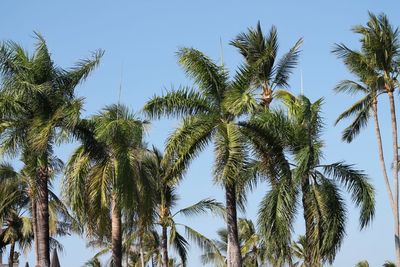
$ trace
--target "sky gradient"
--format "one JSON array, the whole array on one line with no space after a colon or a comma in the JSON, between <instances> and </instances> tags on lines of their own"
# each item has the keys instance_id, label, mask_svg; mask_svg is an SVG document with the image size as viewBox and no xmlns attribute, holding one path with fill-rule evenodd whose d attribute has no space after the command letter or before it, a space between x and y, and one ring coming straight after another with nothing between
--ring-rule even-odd
<instances>
[{"instance_id":1,"label":"sky gradient","mask_svg":"<svg viewBox=\"0 0 400 267\"><path fill-rule=\"evenodd\" d=\"M343 65L331 52L334 43L342 42L354 48L358 47L358 37L350 31L352 26L366 23L369 11L386 13L393 25L400 25L400 1L353 0L323 1L312 0L306 1L182 1L81 1L77 0L63 1L25 1L3 0L0 5L2 12L0 19L0 40L14 40L32 52L34 31L40 32L46 39L55 63L63 67L71 67L76 60L90 56L91 52L100 48L106 51L100 66L77 91L86 99L84 116L89 116L96 113L104 106L118 101L118 89L122 80L121 102L138 112L150 97L161 93L165 90L191 84L177 64L175 53L179 47L195 47L217 61L221 61L221 54L226 65L232 73L241 60L237 51L228 44L236 35L260 21L265 32L274 24L279 30L280 53L285 52L300 36L304 38L299 67L295 70L290 82L292 93L300 94L300 72L303 72L305 93L312 101L324 96L323 114L326 119L326 129L324 135L326 142L325 156L326 162L345 160L358 166L369 174L376 188L377 197L376 216L372 226L360 232L358 222L358 211L347 201L349 214L346 238L333 266L354 266L358 260L368 260L371 266L381 266L385 260L394 260L393 227L392 218L382 177L379 169L376 145L372 128L368 127L352 144L344 144L340 138L344 124L334 127L333 123L338 114L358 98L334 94L332 88L342 79L352 78ZM211 149L207 149L192 165L188 174L179 189L181 199L179 207L183 207L206 197L213 197L223 202L223 190L212 183L211 173L213 156ZM63 267L79 267L97 251L86 248L84 241L77 236L61 238L65 251L59 256ZM167 136L178 123L171 120L153 121L147 137L148 143L162 149ZM223 225L220 219L205 216L187 220L182 218L182 222L188 223L210 237L214 237L217 229ZM268 189L264 183L250 196L245 216L255 220L259 201ZM383 100L380 107L382 118L382 128L387 158L391 158L390 149L390 129L387 118L389 113L388 105ZM67 160L74 143L57 148L57 153L63 160ZM201 266L198 250L193 246L188 266ZM296 235L303 233L302 215L297 217ZM31 252L27 257L33 267L34 261ZM56 191L60 187L56 181Z\"/></svg>"}]
</instances>

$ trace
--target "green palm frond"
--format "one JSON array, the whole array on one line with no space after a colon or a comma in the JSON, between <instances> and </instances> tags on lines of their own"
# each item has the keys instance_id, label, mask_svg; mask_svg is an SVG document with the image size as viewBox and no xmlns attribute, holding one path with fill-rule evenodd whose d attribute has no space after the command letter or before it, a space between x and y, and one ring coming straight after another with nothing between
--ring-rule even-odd
<instances>
[{"instance_id":1,"label":"green palm frond","mask_svg":"<svg viewBox=\"0 0 400 267\"><path fill-rule=\"evenodd\" d=\"M186 240L177 230L174 224L171 228L169 241L170 243L177 252L181 260L183 266L186 266L187 258L187 252L189 247L189 243Z\"/></svg>"},{"instance_id":2,"label":"green palm frond","mask_svg":"<svg viewBox=\"0 0 400 267\"><path fill-rule=\"evenodd\" d=\"M291 241L291 236L293 227L293 223L296 212L297 194L296 188L291 184L289 179L282 179L286 182L282 182L277 185L273 186L271 190L265 196L260 204L260 208L258 214L258 223L261 232L266 241L267 244L273 248L277 257L282 258L286 258L290 253L289 248Z\"/></svg>"},{"instance_id":3,"label":"green palm frond","mask_svg":"<svg viewBox=\"0 0 400 267\"><path fill-rule=\"evenodd\" d=\"M275 68L275 73L276 71L274 83L277 86L284 87L288 87L289 85L288 83L290 75L295 67L297 66L298 60L300 53L300 48L303 42L303 38L300 38L289 51L285 54L283 56L278 62Z\"/></svg>"},{"instance_id":4,"label":"green palm frond","mask_svg":"<svg viewBox=\"0 0 400 267\"><path fill-rule=\"evenodd\" d=\"M281 59L277 60L278 48L278 38L276 26L272 26L268 34L263 33L260 22L258 22L256 28L250 28L245 32L238 35L230 44L237 48L247 62L255 71L253 82L255 83L257 87L261 87L264 89L272 90L278 87L288 87L288 83L289 77L293 70L296 66L298 61L302 39L299 39L289 51L283 55Z\"/></svg>"},{"instance_id":5,"label":"green palm frond","mask_svg":"<svg viewBox=\"0 0 400 267\"><path fill-rule=\"evenodd\" d=\"M197 114L207 114L213 111L214 108L210 102L199 93L189 88L182 87L176 90L169 91L165 94L161 96L155 96L147 102L143 108L144 112L151 118L159 118L163 116L170 117L174 117L189 116Z\"/></svg>"},{"instance_id":6,"label":"green palm frond","mask_svg":"<svg viewBox=\"0 0 400 267\"><path fill-rule=\"evenodd\" d=\"M356 267L369 267L369 265L368 261L362 261L358 262L355 266Z\"/></svg>"},{"instance_id":7,"label":"green palm frond","mask_svg":"<svg viewBox=\"0 0 400 267\"><path fill-rule=\"evenodd\" d=\"M343 184L351 195L354 203L361 209L360 216L360 227L363 228L370 224L374 216L375 212L375 195L373 186L369 182L367 175L363 171L355 169L353 165L350 165L343 162L340 162L329 165L323 165L323 170L325 174L337 180Z\"/></svg>"},{"instance_id":8,"label":"green palm frond","mask_svg":"<svg viewBox=\"0 0 400 267\"><path fill-rule=\"evenodd\" d=\"M199 153L205 149L206 145L210 142L213 135L217 117L201 116L193 116L184 118L182 123L177 130L168 137L165 152L165 158L169 160L173 160L173 165L166 174L167 179L171 179L177 177L186 170L189 164Z\"/></svg>"},{"instance_id":9,"label":"green palm frond","mask_svg":"<svg viewBox=\"0 0 400 267\"><path fill-rule=\"evenodd\" d=\"M187 234L188 238L197 244L197 246L205 252L202 256L202 260L203 264L212 263L216 264L218 266L225 266L225 256L222 255L219 249L215 243L200 233L196 231L190 227L184 225L186 236Z\"/></svg>"},{"instance_id":10,"label":"green palm frond","mask_svg":"<svg viewBox=\"0 0 400 267\"><path fill-rule=\"evenodd\" d=\"M396 266L395 263L394 263L390 261L385 261L385 264L384 262L383 267L395 267Z\"/></svg>"},{"instance_id":11,"label":"green palm frond","mask_svg":"<svg viewBox=\"0 0 400 267\"><path fill-rule=\"evenodd\" d=\"M215 63L208 57L198 50L191 48L181 48L177 53L180 65L181 65L189 77L193 78L195 82L199 87L200 91L211 99L213 100L213 104L217 104L221 103L227 87L227 74L223 67L219 66Z\"/></svg>"},{"instance_id":12,"label":"green palm frond","mask_svg":"<svg viewBox=\"0 0 400 267\"><path fill-rule=\"evenodd\" d=\"M320 231L321 245L320 250L321 256L329 262L332 263L339 250L345 235L346 210L344 201L336 184L325 177L321 176L319 179L320 183L313 186L314 194L317 201L318 209L321 217L319 218L321 227L318 231Z\"/></svg>"},{"instance_id":13,"label":"green palm frond","mask_svg":"<svg viewBox=\"0 0 400 267\"><path fill-rule=\"evenodd\" d=\"M236 124L232 123L228 123L220 126L216 134L215 141L215 149L216 157L214 167L214 176L216 181L223 182L228 184L233 183L238 179L239 175L243 173L243 169L246 164L246 150L244 138L241 133L239 128Z\"/></svg>"},{"instance_id":14,"label":"green palm frond","mask_svg":"<svg viewBox=\"0 0 400 267\"><path fill-rule=\"evenodd\" d=\"M229 91L227 90L224 97L223 108L229 112L237 116L244 114L251 114L259 108L256 99L254 92L254 87L253 82L255 73L254 68L247 64L239 67L233 80L231 83Z\"/></svg>"},{"instance_id":15,"label":"green palm frond","mask_svg":"<svg viewBox=\"0 0 400 267\"><path fill-rule=\"evenodd\" d=\"M180 214L191 217L191 216L204 214L208 212L211 212L220 216L224 217L225 211L224 206L219 202L213 199L208 198L200 201L188 207L178 210L173 216Z\"/></svg>"}]
</instances>

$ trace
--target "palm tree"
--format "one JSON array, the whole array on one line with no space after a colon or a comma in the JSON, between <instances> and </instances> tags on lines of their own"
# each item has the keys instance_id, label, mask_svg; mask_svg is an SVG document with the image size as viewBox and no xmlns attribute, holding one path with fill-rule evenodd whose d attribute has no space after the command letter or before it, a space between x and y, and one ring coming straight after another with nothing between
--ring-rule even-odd
<instances>
[{"instance_id":1,"label":"palm tree","mask_svg":"<svg viewBox=\"0 0 400 267\"><path fill-rule=\"evenodd\" d=\"M366 261L361 261L356 264L356 267L368 267L370 266L368 262L369 261L364 260ZM396 266L393 262L389 261L387 261L381 266L386 267L396 267Z\"/></svg>"},{"instance_id":2,"label":"palm tree","mask_svg":"<svg viewBox=\"0 0 400 267\"><path fill-rule=\"evenodd\" d=\"M19 254L15 251L18 243L20 248L24 250L28 249L30 246L33 238L31 226L29 218L23 215L23 209L27 202L27 200L17 184L10 181L5 181L1 178L0 189L1 196L11 196L7 204L0 209L0 250L3 250L8 244L10 247L9 252L8 263L10 267L14 266L14 263Z\"/></svg>"},{"instance_id":3,"label":"palm tree","mask_svg":"<svg viewBox=\"0 0 400 267\"><path fill-rule=\"evenodd\" d=\"M292 257L293 257L298 260L293 265L293 266L298 267L307 267L305 260L306 258L307 252L305 251L306 243L306 239L304 235L301 235L296 242L292 242L291 249ZM315 267L322 267L322 264L320 263L314 263L315 265Z\"/></svg>"},{"instance_id":4,"label":"palm tree","mask_svg":"<svg viewBox=\"0 0 400 267\"><path fill-rule=\"evenodd\" d=\"M34 54L30 54L19 45L11 41L0 44L0 68L1 78L0 101L0 138L2 139L1 152L13 156L20 154L23 162L34 169L32 179L36 180L36 198L32 203L33 207L35 226L35 239L37 239L37 264L44 267L49 267L49 229L48 188L50 167L49 163L54 156L54 145L67 140L72 136L79 137L83 135L82 131L78 131L80 111L83 104L83 99L76 98L74 91L77 85L89 76L91 71L98 65L102 52L96 52L93 59L80 61L71 69L67 70L56 66L52 60L45 41L41 35L36 34L37 41Z\"/></svg>"},{"instance_id":5,"label":"palm tree","mask_svg":"<svg viewBox=\"0 0 400 267\"><path fill-rule=\"evenodd\" d=\"M355 266L356 267L369 267L369 265L368 261L362 261L358 262Z\"/></svg>"},{"instance_id":6,"label":"palm tree","mask_svg":"<svg viewBox=\"0 0 400 267\"><path fill-rule=\"evenodd\" d=\"M189 244L184 235L179 233L179 228L183 228L190 239L204 236L192 228L176 221L177 216L193 216L203 214L209 211L223 216L224 210L222 204L212 199L204 199L190 206L175 211L179 197L176 192L178 184L183 173L181 173L174 177L168 177L167 174L173 166L173 161L166 159L159 150L154 147L144 163L149 174L156 183L156 212L155 221L152 225L157 225L161 227L160 242L160 246L162 254L162 267L168 267L169 261L168 244L172 245L180 258L182 266L186 266L187 258L187 252ZM150 226L150 229L154 228Z\"/></svg>"},{"instance_id":7,"label":"palm tree","mask_svg":"<svg viewBox=\"0 0 400 267\"><path fill-rule=\"evenodd\" d=\"M394 263L390 261L386 261L383 265L383 267L396 267L395 263Z\"/></svg>"},{"instance_id":8,"label":"palm tree","mask_svg":"<svg viewBox=\"0 0 400 267\"><path fill-rule=\"evenodd\" d=\"M290 50L286 53L278 61L278 49L279 47L277 30L275 26L272 26L268 34L264 34L261 27L260 22L258 22L256 28L249 28L247 33L240 33L230 44L236 47L244 58L247 65L251 66L250 68L253 75L253 82L256 88L261 88L262 92L261 97L261 105L268 108L273 99L273 93L275 89L280 87L280 89L286 88L289 86L288 82L290 74L297 64L300 50L299 50L302 43L302 39L299 39Z\"/></svg>"},{"instance_id":9,"label":"palm tree","mask_svg":"<svg viewBox=\"0 0 400 267\"><path fill-rule=\"evenodd\" d=\"M3 227L0 236L0 241L4 241L4 245L11 244L10 255L14 250L16 242L23 251L30 249L32 241L36 241L34 238L34 215L31 202L34 202L33 187L35 180L30 178L28 174L30 168L24 167L18 173L9 163L0 163L0 186L1 190L6 190L0 195L5 196L12 196L8 200L8 204L0 208L0 221L3 221ZM74 220L69 214L67 209L54 193L49 188L49 224L50 248L57 250L62 250L62 245L54 238L57 236L63 236L68 234L72 231L78 231ZM53 171L59 171L60 165L56 168L52 168ZM52 178L56 173L51 173ZM14 259L11 255L9 258Z\"/></svg>"},{"instance_id":10,"label":"palm tree","mask_svg":"<svg viewBox=\"0 0 400 267\"><path fill-rule=\"evenodd\" d=\"M143 138L146 122L140 120L123 105L118 104L105 107L99 114L92 117L88 123L94 134L95 140L91 145L83 144L74 151L68 163L65 174L64 187L68 201L72 209L81 222L85 224L85 228L89 236L95 236L101 239L110 238L111 244L113 266L122 267L122 217L125 210L134 209L140 205L146 205L142 200L142 196L151 196L152 188L149 178L140 174L140 159L143 153Z\"/></svg>"},{"instance_id":11,"label":"palm tree","mask_svg":"<svg viewBox=\"0 0 400 267\"><path fill-rule=\"evenodd\" d=\"M375 132L378 144L379 159L394 219L395 246L396 254L396 263L400 267L400 242L399 235L400 231L399 216L399 201L398 162L398 144L397 121L396 111L393 92L400 86L396 78L399 74L400 48L399 33L397 28L393 28L388 19L384 14L376 15L369 13L369 20L366 26L360 25L353 28L354 32L361 35L360 44L361 42L361 51L352 50L343 44L336 45L334 51L344 62L350 71L357 76L366 86L360 86L357 84L351 86L345 85L343 91L352 93L355 92L361 92L366 96L356 103L341 115L339 119L355 115L357 117L352 124L357 127L348 127L345 132L349 129L354 128L354 133L350 133L349 137L345 137L348 142L352 141L353 137L357 135L362 127L366 125L371 109L374 118L375 126ZM382 139L379 126L377 107L377 96L384 93L388 95L390 109L392 132L392 148L393 152L392 171L393 186L392 188L387 172L382 145Z\"/></svg>"},{"instance_id":12,"label":"palm tree","mask_svg":"<svg viewBox=\"0 0 400 267\"><path fill-rule=\"evenodd\" d=\"M238 220L239 232L239 237L243 262L243 265L251 267L261 266L272 259L266 259L265 256L266 248L262 241L262 239L257 233L257 231L252 221L248 219L241 218ZM225 227L217 231L218 239L212 240L205 240L202 247L203 251L201 258L203 264L212 264L215 266L225 267L227 263L226 259L227 245L227 231Z\"/></svg>"},{"instance_id":13,"label":"palm tree","mask_svg":"<svg viewBox=\"0 0 400 267\"><path fill-rule=\"evenodd\" d=\"M369 224L374 214L374 190L365 173L342 161L330 164L322 164L323 141L321 135L323 125L320 113L322 98L312 104L305 96L296 97L285 91L279 91L276 95L283 101L288 110L287 114L280 111L265 111L255 116L248 122L242 123L242 130L248 137L259 160L258 165L258 173L266 177L271 185L271 189L263 199L259 213L259 219L260 229L265 237L267 245L276 247L277 251L273 252L278 257L288 257L290 250L291 231L298 201L300 195L306 229L304 246L306 266L313 266L322 262L332 262L342 242L345 232L346 211L344 201L338 186L342 185L351 194L353 202L361 209L360 216L360 225L362 229Z\"/></svg>"},{"instance_id":14,"label":"palm tree","mask_svg":"<svg viewBox=\"0 0 400 267\"><path fill-rule=\"evenodd\" d=\"M168 138L165 159L174 159L174 166L167 172L166 177L173 177L187 169L188 164L210 143L214 143L215 161L213 175L215 181L223 186L225 190L226 207L227 217L226 221L228 232L228 266L236 267L241 265L241 259L237 225L237 201L236 194L239 189L237 183L245 167L246 159L246 151L243 137L234 121L235 117L234 112L229 112L226 103L226 95L230 92L240 91L250 85L249 69L243 68L238 71L233 81L229 81L227 72L223 66L219 66L198 50L191 48L184 48L178 51L179 62L189 77L194 79L197 89L182 88L168 92L164 95L154 97L145 105L144 110L151 118L158 118L162 116L173 117L183 117L182 125ZM256 104L252 101L244 101L238 104L240 109L252 109Z\"/></svg>"}]
</instances>

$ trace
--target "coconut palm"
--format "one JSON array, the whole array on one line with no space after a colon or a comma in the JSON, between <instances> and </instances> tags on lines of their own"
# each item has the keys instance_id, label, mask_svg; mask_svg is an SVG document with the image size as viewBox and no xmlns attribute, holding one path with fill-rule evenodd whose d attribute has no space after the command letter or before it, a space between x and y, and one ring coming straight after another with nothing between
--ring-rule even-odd
<instances>
[{"instance_id":1,"label":"coconut palm","mask_svg":"<svg viewBox=\"0 0 400 267\"><path fill-rule=\"evenodd\" d=\"M355 266L356 267L369 267L370 266L368 262L369 261L362 261L358 262Z\"/></svg>"},{"instance_id":2,"label":"coconut palm","mask_svg":"<svg viewBox=\"0 0 400 267\"><path fill-rule=\"evenodd\" d=\"M27 201L17 184L1 179L0 190L1 196L12 196L7 204L0 211L0 250L2 250L8 245L10 246L9 251L8 263L10 267L14 266L18 253L15 251L18 244L23 251L29 248L33 239L30 219L23 215L23 210L27 203Z\"/></svg>"},{"instance_id":3,"label":"coconut palm","mask_svg":"<svg viewBox=\"0 0 400 267\"><path fill-rule=\"evenodd\" d=\"M301 235L296 242L292 242L291 249L292 257L296 259L297 260L293 265L293 266L298 267L307 267L305 260L307 253L305 250L306 244L306 240L304 235ZM320 263L315 263L315 267L322 267L322 264Z\"/></svg>"},{"instance_id":4,"label":"coconut palm","mask_svg":"<svg viewBox=\"0 0 400 267\"><path fill-rule=\"evenodd\" d=\"M229 111L225 101L228 93L244 89L250 85L250 71L246 68L241 68L237 73L233 81L229 81L227 72L223 66L219 66L198 50L191 48L183 48L178 51L179 62L190 78L194 79L196 90L184 87L177 90L168 91L165 95L153 97L144 107L144 111L152 118L158 118L162 116L183 118L182 125L168 138L165 159L174 159L174 166L167 172L166 177L174 177L186 169L191 161L210 143L214 144L215 159L213 175L216 182L224 187L226 204L229 254L228 259L228 266L241 266L241 259L237 225L237 199L236 194L239 189L236 184L240 179L246 164L246 150L243 137L234 121L235 113ZM254 109L257 104L253 101L241 101L237 106L236 110L246 110ZM237 111L236 115L242 113Z\"/></svg>"},{"instance_id":5,"label":"coconut palm","mask_svg":"<svg viewBox=\"0 0 400 267\"><path fill-rule=\"evenodd\" d=\"M259 159L258 167L259 175L265 176L271 185L271 189L262 201L259 213L259 225L268 245L276 249L273 253L277 257L281 258L290 256L291 231L298 202L300 195L306 229L304 246L306 266L313 266L322 262L332 262L342 242L345 232L346 211L344 201L338 185L342 185L351 195L353 201L360 209L360 227L364 229L371 221L374 214L374 190L365 173L342 161L330 164L322 164L323 141L320 136L324 125L320 116L322 99L312 103L304 96L295 97L286 91L279 91L276 95L280 98L288 109L287 113L266 110L262 113L258 114L247 123L242 123L242 130L252 143L256 155Z\"/></svg>"},{"instance_id":6,"label":"coconut palm","mask_svg":"<svg viewBox=\"0 0 400 267\"><path fill-rule=\"evenodd\" d=\"M299 55L299 50L302 43L302 39L299 39L290 50L286 53L278 60L278 51L279 47L277 30L275 26L272 26L268 34L264 34L261 27L260 22L258 22L256 28L249 28L246 33L240 33L230 44L236 47L244 58L247 65L251 66L253 77L253 82L256 88L261 88L262 92L261 97L261 104L268 108L273 99L273 93L276 88L284 89L289 86L288 82L290 74L297 64Z\"/></svg>"},{"instance_id":7,"label":"coconut palm","mask_svg":"<svg viewBox=\"0 0 400 267\"><path fill-rule=\"evenodd\" d=\"M34 214L32 211L32 207L34 187L35 180L30 178L29 174L29 168L25 167L18 172L8 163L0 163L0 189L7 191L1 196L11 196L7 205L0 209L0 221L3 221L3 227L0 235L0 239L6 244L10 244L14 249L17 242L21 250L25 252L30 249L31 244L34 240ZM54 238L58 236L63 236L79 230L76 226L74 219L70 216L66 207L54 193L50 187L49 192L49 222L50 248L56 250L63 250L62 245ZM51 169L56 172L60 170L61 165L56 167ZM55 176L55 172L51 172L51 177ZM58 160L56 164L61 164Z\"/></svg>"},{"instance_id":8,"label":"coconut palm","mask_svg":"<svg viewBox=\"0 0 400 267\"><path fill-rule=\"evenodd\" d=\"M44 267L49 267L49 225L48 188L50 167L49 163L54 155L54 145L67 140L73 137L83 136L83 131L78 131L80 110L83 104L83 99L77 98L74 92L77 85L87 78L91 71L98 65L102 52L96 52L93 59L80 61L71 69L64 69L56 65L52 60L46 43L41 35L36 34L37 41L34 54L30 54L16 43L10 41L0 44L0 69L1 77L0 100L0 125L1 153L14 156L19 154L26 165L35 168L32 178L36 180L36 198L32 203L36 219L35 236L37 240L37 264Z\"/></svg>"},{"instance_id":9,"label":"coconut palm","mask_svg":"<svg viewBox=\"0 0 400 267\"><path fill-rule=\"evenodd\" d=\"M357 135L362 127L365 126L371 110L374 118L375 126L375 132L378 144L379 159L394 219L395 246L396 252L396 263L400 267L400 242L399 235L400 231L399 216L399 201L398 162L398 144L397 121L396 111L394 97L394 92L399 86L397 79L399 73L400 49L399 33L397 28L393 28L388 19L384 14L376 15L369 13L369 20L366 25L359 25L353 28L353 32L361 35L360 44L361 42L361 51L353 50L342 44L336 45L334 51L344 62L350 71L358 76L358 77L366 86L353 85L352 87L344 86L346 92L361 92L365 95L364 100L359 101L339 117L357 116L352 125L356 125L354 133L350 132L346 140L351 141L353 137ZM390 181L387 172L382 145L382 139L379 126L377 107L377 96L382 93L388 94L391 119L392 133L392 148L393 154L392 167L392 177L393 181ZM368 94L372 96L367 98ZM346 131L352 128L350 126Z\"/></svg>"},{"instance_id":10,"label":"coconut palm","mask_svg":"<svg viewBox=\"0 0 400 267\"><path fill-rule=\"evenodd\" d=\"M140 161L143 154L143 134L147 123L139 119L124 106L119 104L105 107L99 114L92 117L87 124L94 134L95 139L93 145L83 144L74 151L67 165L64 181L64 192L73 211L81 222L85 224L85 230L89 237L102 240L108 239L111 241L112 259L113 266L122 266L122 218L125 211L130 209L134 210L141 205L146 206L145 199L151 196L152 189L151 182L147 176L141 175L140 166Z\"/></svg>"},{"instance_id":11,"label":"coconut palm","mask_svg":"<svg viewBox=\"0 0 400 267\"><path fill-rule=\"evenodd\" d=\"M369 261L364 260L366 261L361 261L356 264L355 267L368 267L370 266L368 262ZM396 267L396 266L393 262L389 261L387 261L381 266L386 267Z\"/></svg>"},{"instance_id":12,"label":"coconut palm","mask_svg":"<svg viewBox=\"0 0 400 267\"><path fill-rule=\"evenodd\" d=\"M395 263L394 263L390 261L386 261L383 265L383 267L396 267Z\"/></svg>"},{"instance_id":13,"label":"coconut palm","mask_svg":"<svg viewBox=\"0 0 400 267\"><path fill-rule=\"evenodd\" d=\"M243 266L261 266L270 260L265 258L265 246L262 241L262 238L258 235L255 227L252 221L248 219L241 218L238 220L239 232L239 237L243 262ZM216 266L226 267L227 263L226 259L227 245L227 231L224 227L217 231L218 239L212 240L204 240L204 245L202 246L203 252L201 259L203 264L212 264Z\"/></svg>"},{"instance_id":14,"label":"coconut palm","mask_svg":"<svg viewBox=\"0 0 400 267\"><path fill-rule=\"evenodd\" d=\"M186 266L189 243L182 233L179 232L179 228L184 229L189 238L203 236L203 235L187 225L177 222L177 216L192 216L204 214L208 212L213 212L223 216L224 210L222 204L212 199L204 199L190 206L175 211L179 197L176 192L178 184L183 173L178 174L174 177L168 177L167 174L173 166L173 160L167 160L159 150L154 147L152 152L144 163L149 173L156 183L156 214L153 226L160 226L161 230L160 237L160 246L162 254L162 266L167 267L169 262L168 244L172 246L179 256L182 266Z\"/></svg>"}]
</instances>

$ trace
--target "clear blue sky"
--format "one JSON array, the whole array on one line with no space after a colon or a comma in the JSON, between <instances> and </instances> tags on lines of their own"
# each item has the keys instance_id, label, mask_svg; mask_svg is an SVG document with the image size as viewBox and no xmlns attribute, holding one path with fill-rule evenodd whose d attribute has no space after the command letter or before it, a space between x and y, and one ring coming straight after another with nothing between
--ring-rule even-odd
<instances>
[{"instance_id":1,"label":"clear blue sky","mask_svg":"<svg viewBox=\"0 0 400 267\"><path fill-rule=\"evenodd\" d=\"M86 98L85 115L93 114L105 105L117 101L122 65L123 69L122 102L138 111L151 96L161 93L163 89L182 84L190 85L191 81L187 80L176 62L175 53L178 47L187 46L198 48L216 60L220 58L220 37L223 44L224 61L232 71L240 61L238 53L227 43L237 34L260 21L266 32L273 23L278 28L281 51L286 51L300 36L305 38L299 66L292 77L291 84L294 93L299 93L301 68L303 73L305 93L312 99L325 97L324 114L326 121L325 139L327 147L325 157L327 162L343 160L356 164L369 173L377 190L377 207L376 218L371 227L361 232L358 228L358 213L349 201L348 206L349 215L346 238L333 266L353 266L357 261L365 259L373 266L381 266L385 260L394 258L392 231L393 225L387 197L377 161L375 141L371 127L351 145L340 142L340 131L344 125L333 127L334 120L341 110L356 99L333 94L332 87L343 78L351 78L341 63L329 52L335 42L343 42L356 48L358 37L349 31L353 25L367 22L367 10L375 12L385 12L394 25L400 25L400 1L345 0L329 1L186 1L77 1L27 1L3 0L0 5L0 40L10 39L21 43L30 51L33 47L33 31L38 31L45 36L56 64L67 67L80 58L88 56L94 49L101 48L107 51L100 66L79 90L79 94ZM206 197L214 197L222 201L223 194L221 189L211 183L212 150L208 149L194 162L180 189L182 207ZM94 254L79 237L73 236L61 239L66 249L60 256L63 267L80 266ZM147 138L148 142L162 148L166 137L176 125L175 121L154 121ZM210 237L223 223L217 218L201 217L195 219L183 220ZM259 201L268 188L263 185L250 197L246 216L254 220ZM195 248L189 257L189 266L201 266L197 252ZM67 159L73 145L66 145L57 150L61 158ZM382 119L383 136L386 140L390 139L388 120ZM300 215L296 226L296 235L304 232ZM380 110L387 115L389 107L383 103ZM31 253L28 257L32 266L34 262ZM384 147L389 148L389 142Z\"/></svg>"}]
</instances>

